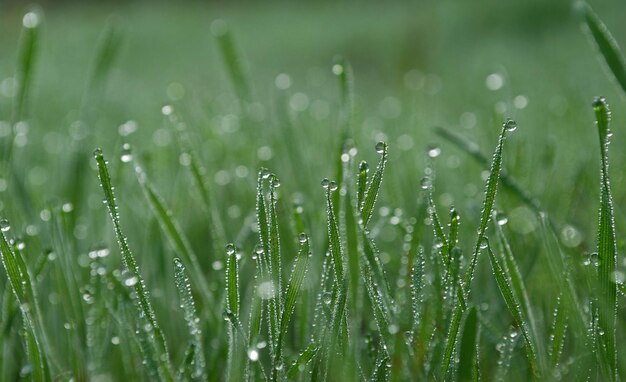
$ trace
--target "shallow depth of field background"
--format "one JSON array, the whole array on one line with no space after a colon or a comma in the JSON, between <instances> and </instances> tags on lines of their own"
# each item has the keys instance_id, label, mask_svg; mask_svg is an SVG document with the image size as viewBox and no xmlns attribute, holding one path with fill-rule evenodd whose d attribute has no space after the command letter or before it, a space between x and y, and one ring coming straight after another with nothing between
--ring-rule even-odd
<instances>
[{"instance_id":1,"label":"shallow depth of field background","mask_svg":"<svg viewBox=\"0 0 626 382\"><path fill-rule=\"evenodd\" d=\"M378 242L387 260L403 245L399 232L384 218L390 214L414 216L428 147L441 147L441 155L435 159L435 201L443 214L454 204L463 215L465 250L469 253L482 204L483 168L434 133L436 125L448 128L479 144L486 156L492 152L503 119L514 118L519 128L510 134L504 154L504 168L537 199L558 226L564 243L579 260L594 250L599 194L599 151L591 104L594 96L605 95L613 111L611 155L611 174L618 233L626 230L626 151L626 98L609 78L568 1L508 2L481 0L477 1L351 2L131 2L42 2L43 26L22 138L13 156L33 205L27 212L0 178L0 214L13 222L13 234L22 238L35 256L51 245L40 230L42 210L66 207L78 211L70 231L78 260L94 248L111 247L110 267L119 266L119 255L114 243L91 152L101 146L110 163L124 226L162 317L178 317L171 274L171 251L146 205L131 165L120 161L122 143L128 143L182 226L212 277L224 278L217 264L224 256L210 252L198 197L181 162L176 138L161 112L163 105L172 105L190 127L196 148L207 167L211 189L229 241L237 242L249 254L257 240L252 229L257 168L269 167L281 179L281 208L288 213L292 200L302 200L315 254L321 253L327 236L321 178L334 176L340 137L337 131L339 85L331 70L338 55L346 58L354 68L356 107L353 136L360 158L376 164L375 142L388 141L390 157L379 203ZM496 205L508 215L510 240L515 245L531 296L550 275L532 270L530 255L539 252L537 218L514 196L501 189ZM101 31L112 14L122 32L122 45L106 83L103 97L91 111L89 124L77 124L78 112ZM17 2L1 2L0 7L0 120L5 132L11 113L12 87L22 16L29 8ZM254 123L245 123L211 30L217 20L228 22L253 88ZM623 48L626 44L625 3L618 1L590 1ZM91 168L82 179L86 199L83 206L72 206L71 190L76 186L69 158L78 147ZM183 345L177 336L185 330L174 320L160 320L175 350ZM52 298L42 292L42 306ZM50 327L63 327L62 317Z\"/></svg>"}]
</instances>

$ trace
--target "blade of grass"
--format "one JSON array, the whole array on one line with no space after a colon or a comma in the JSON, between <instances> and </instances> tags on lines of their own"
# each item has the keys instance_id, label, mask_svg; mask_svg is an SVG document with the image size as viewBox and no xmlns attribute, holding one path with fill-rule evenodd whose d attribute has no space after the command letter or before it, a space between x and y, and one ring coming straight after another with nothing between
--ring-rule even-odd
<instances>
[{"instance_id":1,"label":"blade of grass","mask_svg":"<svg viewBox=\"0 0 626 382\"><path fill-rule=\"evenodd\" d=\"M551 343L550 352L550 367L553 369L558 366L567 332L567 312L568 310L561 301L561 297L559 295L554 314L554 321L552 327L552 332L550 336Z\"/></svg>"},{"instance_id":2,"label":"blade of grass","mask_svg":"<svg viewBox=\"0 0 626 382\"><path fill-rule=\"evenodd\" d=\"M252 102L251 89L249 80L244 70L241 56L236 47L232 33L227 23L222 20L215 20L211 26L211 31L217 42L223 60L234 89L239 99L246 102Z\"/></svg>"},{"instance_id":3,"label":"blade of grass","mask_svg":"<svg viewBox=\"0 0 626 382\"><path fill-rule=\"evenodd\" d=\"M110 177L107 165L103 155L102 150L98 148L94 152L94 156L96 160L101 187L105 196L104 201L107 207L113 226L116 238L122 254L124 265L130 274L129 278L125 280L125 284L133 288L137 295L137 300L136 306L139 311L140 318L146 320L148 325L143 325L142 331L148 328L150 333L150 337L151 345L155 348L158 365L158 369L160 377L165 380L170 381L174 380L174 375L170 362L165 338L161 330L149 298L149 294L139 270L138 265L128 245L128 241L122 230L119 217L119 212Z\"/></svg>"},{"instance_id":4,"label":"blade of grass","mask_svg":"<svg viewBox=\"0 0 626 382\"><path fill-rule=\"evenodd\" d=\"M381 141L376 144L376 150L381 156L378 166L370 182L364 197L363 204L360 208L362 222L362 226L366 227L372 216L375 203L378 196L383 177L383 175L387 160L387 144Z\"/></svg>"},{"instance_id":5,"label":"blade of grass","mask_svg":"<svg viewBox=\"0 0 626 382\"><path fill-rule=\"evenodd\" d=\"M464 322L460 345L458 373L459 380L464 381L477 380L478 369L477 371L478 362L477 345L478 339L479 323L477 317L477 310L475 306L473 306L468 309L466 317Z\"/></svg>"},{"instance_id":6,"label":"blade of grass","mask_svg":"<svg viewBox=\"0 0 626 382\"><path fill-rule=\"evenodd\" d=\"M299 356L294 362L289 369L287 374L288 378L292 379L296 377L299 372L303 371L306 366L313 358L317 353L319 348L316 342L311 342L307 347Z\"/></svg>"},{"instance_id":7,"label":"blade of grass","mask_svg":"<svg viewBox=\"0 0 626 382\"><path fill-rule=\"evenodd\" d=\"M610 186L608 149L611 133L609 129L610 111L606 100L602 97L596 99L593 104L600 141L601 159L601 178L600 207L598 221L597 250L598 256L599 298L599 324L601 333L600 340L604 355L611 371L611 379L618 379L617 368L616 332L617 318L617 289L614 281L617 259L617 247L613 206L613 200Z\"/></svg>"},{"instance_id":8,"label":"blade of grass","mask_svg":"<svg viewBox=\"0 0 626 382\"><path fill-rule=\"evenodd\" d=\"M201 329L199 325L200 319L197 314L195 305L191 290L191 287L184 264L179 258L174 258L174 271L175 281L184 315L192 341L190 345L190 351L192 354L188 356L192 359L188 362L185 362L185 369L190 371L192 379L206 380L206 376L204 353L202 343L203 339Z\"/></svg>"},{"instance_id":9,"label":"blade of grass","mask_svg":"<svg viewBox=\"0 0 626 382\"><path fill-rule=\"evenodd\" d=\"M516 324L520 329L524 339L527 356L535 377L540 379L541 371L540 373L535 347L535 342L531 336L527 319L522 312L520 306L519 299L515 294L511 285L509 272L501 266L491 249L488 239L485 237L484 239L495 279L509 311L513 317Z\"/></svg>"},{"instance_id":10,"label":"blade of grass","mask_svg":"<svg viewBox=\"0 0 626 382\"><path fill-rule=\"evenodd\" d=\"M280 323L280 331L277 344L276 343L275 364L283 364L282 355L282 349L289 326L290 321L294 311L298 296L302 286L310 257L309 240L306 234L302 233L299 238L300 247L285 294L284 301L284 306ZM277 380L279 370L274 367L272 380Z\"/></svg>"},{"instance_id":11,"label":"blade of grass","mask_svg":"<svg viewBox=\"0 0 626 382\"><path fill-rule=\"evenodd\" d=\"M210 290L207 279L202 271L202 267L187 237L163 199L157 192L154 187L149 181L147 175L139 164L135 160L135 173L145 198L161 228L174 250L192 270L191 274L194 282L199 287L201 297L206 301L208 306L215 306L212 290ZM214 311L209 316L213 322L218 321Z\"/></svg>"},{"instance_id":12,"label":"blade of grass","mask_svg":"<svg viewBox=\"0 0 626 382\"><path fill-rule=\"evenodd\" d=\"M13 101L12 120L15 123L23 119L25 115L25 111L32 81L35 66L37 57L37 51L40 38L40 34L41 24L43 16L40 10L33 9L27 12L24 16L22 22L23 26L20 39L17 66L15 78L17 82L17 94Z\"/></svg>"},{"instance_id":13,"label":"blade of grass","mask_svg":"<svg viewBox=\"0 0 626 382\"><path fill-rule=\"evenodd\" d=\"M626 61L615 39L605 25L598 16L586 2L580 1L577 8L584 20L584 24L590 36L593 40L615 80L620 86L625 93L626 91Z\"/></svg>"},{"instance_id":14,"label":"blade of grass","mask_svg":"<svg viewBox=\"0 0 626 382\"><path fill-rule=\"evenodd\" d=\"M13 251L5 233L10 227L8 221L4 220L0 220L0 253L2 256L2 262L8 277L10 285L17 299L22 315L26 340L26 347L28 356L33 366L33 378L36 380L51 381L51 377L47 357L44 351L44 346L43 342L45 338L41 324L39 309L37 303L29 272L23 259L20 253Z\"/></svg>"}]
</instances>

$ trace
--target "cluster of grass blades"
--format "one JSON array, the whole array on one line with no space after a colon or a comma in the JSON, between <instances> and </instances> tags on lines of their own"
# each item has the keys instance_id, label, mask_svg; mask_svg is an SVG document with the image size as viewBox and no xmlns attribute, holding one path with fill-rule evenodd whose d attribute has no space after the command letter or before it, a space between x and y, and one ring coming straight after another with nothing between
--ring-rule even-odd
<instances>
[{"instance_id":1,"label":"cluster of grass blades","mask_svg":"<svg viewBox=\"0 0 626 382\"><path fill-rule=\"evenodd\" d=\"M129 145L123 144L121 162L131 164L151 220L169 249L166 268L171 270L171 280L159 280L177 291L178 331L167 333L162 325L168 316L153 303L160 289L149 286L132 249L140 239L126 236L108 162L99 148L94 153L96 168L122 263L107 269L110 250L98 247L86 257L87 276L77 273L70 236L74 217L69 207L48 210L46 234L54 251L40 258L29 255L4 218L0 222L0 253L7 278L3 281L2 298L0 379L89 379L106 372L123 379L261 381L304 380L621 380L625 367L618 344L624 335L618 307L625 286L618 268L617 237L609 171L610 111L604 97L592 102L600 144L600 200L596 250L582 263L561 245L553 223L532 195L504 169L507 138L518 128L514 120L503 121L491 161L474 144L444 129L439 134L488 168L481 212L475 215L453 207L446 218L435 203L435 167L428 163L417 195L420 208L385 221L377 215L387 167L401 165L390 160L387 142L378 142L374 148L379 160L371 175L366 161L357 160L358 152L351 137L354 102L352 70L347 60L339 58L334 67L341 93L338 152L334 178L321 180L321 219L298 203L291 206L284 202L279 177L264 167L258 171L253 227L246 236L228 239L206 178L206 172L180 113L169 106L164 114L172 127L206 219L206 247L197 249ZM540 221L541 258L532 260L535 268L522 267L530 256L514 245L496 197L500 185L530 208ZM626 90L624 62L615 40L587 5L580 7L584 21L618 83ZM252 91L228 27L218 23L213 30L238 97L244 102L254 102ZM90 100L98 95L119 44L118 30L111 23L105 32L88 92ZM18 121L24 112L37 23L25 23L18 95L14 112ZM63 294L61 314L69 338L58 344L50 340L50 330L58 324L39 299L37 291L51 285ZM402 240L392 255L381 250L381 226L400 231ZM543 267L549 270L548 292L532 284L532 270ZM471 242L464 241L462 232L471 232ZM117 361L119 372L106 369ZM214 260L212 269L206 269L207 259ZM322 239L313 238L316 232L325 232Z\"/></svg>"}]
</instances>

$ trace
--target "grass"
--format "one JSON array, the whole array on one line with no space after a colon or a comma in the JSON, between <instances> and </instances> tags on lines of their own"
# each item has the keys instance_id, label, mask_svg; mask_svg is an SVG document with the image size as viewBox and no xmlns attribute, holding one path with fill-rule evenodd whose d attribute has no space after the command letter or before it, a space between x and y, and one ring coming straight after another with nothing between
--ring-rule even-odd
<instances>
[{"instance_id":1,"label":"grass","mask_svg":"<svg viewBox=\"0 0 626 382\"><path fill-rule=\"evenodd\" d=\"M573 44L582 64L576 63L556 74L554 81L544 81L532 61L540 56L547 66L570 53L538 50L534 44L517 65L506 58L492 63L467 55L467 78L479 78L467 86L459 74L458 58L469 53L448 51L429 65L415 57L434 54L437 39L457 31L456 19L468 35L485 33L461 16L464 5L424 4L423 12L441 13L451 20L442 24L417 16L405 24L406 6L393 3L387 12L367 3L360 8L316 7L313 19L266 15L262 9L252 9L266 29L255 29L243 8L223 8L232 21L213 20L202 37L190 29L188 45L209 41L217 57L203 72L227 82L211 87L184 68L190 63L167 52L184 79L156 85L163 96L121 97L122 90L142 87L122 79L125 67L142 62L147 73L155 69L144 61L126 61L134 52L124 51L146 24L125 23L122 17L102 20L103 30L75 100L40 102L51 90L61 94L49 75L56 59L44 48L54 36L57 14L40 9L26 10L11 77L0 82L0 120L7 120L8 131L1 130L0 251L6 277L0 277L2 314L0 319L0 379L31 380L621 380L626 367L619 345L624 338L624 157L618 149L609 158L609 141L623 144L621 129L611 132L610 98L616 127L622 119L625 61L606 24L586 3L567 16L573 25L583 25L599 54L585 48L584 34L564 28L548 35ZM278 42L276 32L267 25L289 26L294 31L288 40L301 40L301 53L323 52L326 45L346 49L305 72L294 51L289 71L279 65L285 57L268 57L265 65L248 31ZM521 50L531 39L526 32L554 31L542 20L562 19L569 6L545 7L531 14L534 25L494 18L492 23L522 30L488 37L479 48L486 58L497 60L502 40ZM387 40L401 41L402 25L442 26L420 52L401 57ZM371 45L332 45L346 37L330 27L309 41L297 22L339 20ZM553 94L562 74L576 74L577 85ZM342 12L356 12L372 22L364 26ZM377 78L367 62L395 80ZM69 132L54 131L60 114ZM483 3L485 18L499 6ZM199 5L189 5L191 14L207 10ZM606 77L595 58L606 64ZM372 61L360 55L375 51Z\"/></svg>"}]
</instances>

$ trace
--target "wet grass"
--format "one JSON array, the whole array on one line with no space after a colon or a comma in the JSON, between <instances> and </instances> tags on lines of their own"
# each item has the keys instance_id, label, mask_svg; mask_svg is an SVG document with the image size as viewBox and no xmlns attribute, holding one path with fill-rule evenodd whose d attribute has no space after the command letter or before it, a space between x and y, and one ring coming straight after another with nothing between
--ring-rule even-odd
<instances>
[{"instance_id":1,"label":"wet grass","mask_svg":"<svg viewBox=\"0 0 626 382\"><path fill-rule=\"evenodd\" d=\"M41 53L47 26L39 8L24 15L14 75L0 84L3 150L0 180L0 250L5 271L1 279L0 379L96 379L205 380L620 380L626 366L618 345L625 338L623 242L618 235L624 223L624 175L616 171L626 158L608 150L610 140L623 140L619 127L612 131L608 100L593 97L599 88L611 96L615 126L622 120L624 58L610 31L588 5L577 5L571 23L584 25L615 83L605 80L603 72L579 71L596 82L581 81L578 92L531 96L532 89L514 85L530 70L524 64L475 68L481 87L443 103L448 88L463 91L452 70L438 75L415 69L400 70L401 86L358 84L365 65L352 50L301 76L281 71L270 77L270 100L258 89L257 60L247 58L246 43L239 44L237 22L213 21L204 38L215 47L218 74L228 79L226 88L203 94L204 86L170 82L155 106L105 113L124 60L123 42L134 36L118 17L105 22L79 103L65 111L68 132L59 132L45 119L48 110L33 96L44 83L34 80L48 64ZM578 41L577 54L596 59L584 40ZM425 8L451 12L447 4ZM307 76L311 90L297 83ZM533 87L549 86L536 77ZM137 123L133 114L149 116ZM58 177L51 169L64 168Z\"/></svg>"}]
</instances>

